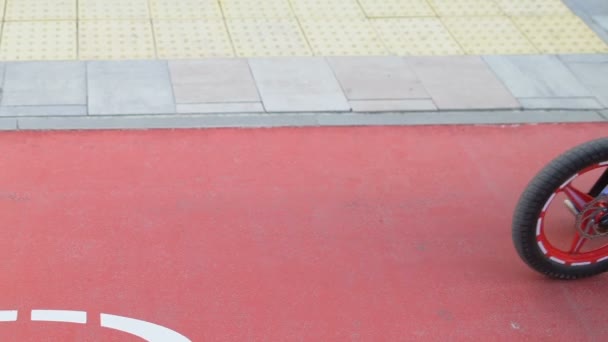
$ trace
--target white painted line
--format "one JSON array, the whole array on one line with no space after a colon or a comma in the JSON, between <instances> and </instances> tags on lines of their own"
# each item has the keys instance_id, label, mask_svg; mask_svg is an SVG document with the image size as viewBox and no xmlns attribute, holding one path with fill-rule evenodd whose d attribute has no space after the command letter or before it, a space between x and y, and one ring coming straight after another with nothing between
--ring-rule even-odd
<instances>
[{"instance_id":1,"label":"white painted line","mask_svg":"<svg viewBox=\"0 0 608 342\"><path fill-rule=\"evenodd\" d=\"M121 316L110 315L102 313L100 316L101 326L107 328L116 330L128 333L146 340L149 342L191 342L188 338L168 328L152 323L144 321Z\"/></svg>"},{"instance_id":2,"label":"white painted line","mask_svg":"<svg viewBox=\"0 0 608 342\"><path fill-rule=\"evenodd\" d=\"M551 203L555 197L556 195L556 193L553 193L545 204L542 210L543 213L546 212L546 211L548 207Z\"/></svg>"},{"instance_id":3,"label":"white painted line","mask_svg":"<svg viewBox=\"0 0 608 342\"><path fill-rule=\"evenodd\" d=\"M542 242L541 241L537 241L539 242L537 243L543 253L543 254L547 254L547 251L544 246Z\"/></svg>"},{"instance_id":4,"label":"white painted line","mask_svg":"<svg viewBox=\"0 0 608 342\"><path fill-rule=\"evenodd\" d=\"M16 310L0 310L0 322L7 322L16 321L18 316L18 311Z\"/></svg>"},{"instance_id":5,"label":"white painted line","mask_svg":"<svg viewBox=\"0 0 608 342\"><path fill-rule=\"evenodd\" d=\"M590 262L582 262L578 263L573 263L570 265L575 266L582 266L589 265L592 263Z\"/></svg>"},{"instance_id":6,"label":"white painted line","mask_svg":"<svg viewBox=\"0 0 608 342\"><path fill-rule=\"evenodd\" d=\"M82 324L86 324L87 320L87 313L82 311L58 310L31 310L31 320L34 321L60 322L75 323Z\"/></svg>"},{"instance_id":7,"label":"white painted line","mask_svg":"<svg viewBox=\"0 0 608 342\"><path fill-rule=\"evenodd\" d=\"M607 161L600 163L599 166L604 166L608 165L608 161Z\"/></svg>"},{"instance_id":8,"label":"white painted line","mask_svg":"<svg viewBox=\"0 0 608 342\"><path fill-rule=\"evenodd\" d=\"M550 261L551 260L557 263L561 264L565 264L566 262L560 259L554 257L550 257Z\"/></svg>"},{"instance_id":9,"label":"white painted line","mask_svg":"<svg viewBox=\"0 0 608 342\"><path fill-rule=\"evenodd\" d=\"M539 218L537 222L536 232L536 236L540 236L541 232L542 220L542 218Z\"/></svg>"},{"instance_id":10,"label":"white painted line","mask_svg":"<svg viewBox=\"0 0 608 342\"><path fill-rule=\"evenodd\" d=\"M563 189L564 188L570 183L577 177L580 175L578 173L576 174L569 179L564 183L561 185L560 189Z\"/></svg>"},{"instance_id":11,"label":"white painted line","mask_svg":"<svg viewBox=\"0 0 608 342\"><path fill-rule=\"evenodd\" d=\"M597 260L597 262L601 262L607 260L608 260L608 256L604 257L603 257Z\"/></svg>"}]
</instances>

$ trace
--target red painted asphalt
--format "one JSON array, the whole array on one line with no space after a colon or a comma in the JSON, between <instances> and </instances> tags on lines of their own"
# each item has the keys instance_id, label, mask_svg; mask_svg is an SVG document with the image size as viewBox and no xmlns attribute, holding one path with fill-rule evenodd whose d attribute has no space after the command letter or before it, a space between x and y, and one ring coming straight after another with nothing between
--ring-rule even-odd
<instances>
[{"instance_id":1,"label":"red painted asphalt","mask_svg":"<svg viewBox=\"0 0 608 342\"><path fill-rule=\"evenodd\" d=\"M546 280L526 268L513 251L510 235L510 222L515 201L532 175L553 156L576 144L606 134L608 126L595 124L510 127L435 127L107 132L4 133L0 135L0 206L4 238L0 239L0 310L18 310L17 322L0 322L0 341L45 341L142 340L123 333L100 327L100 313L130 317L165 326L195 341L226 340L304 341L459 340L546 340L607 340L608 330L605 320L607 276L569 283ZM76 310L87 311L87 324L30 322L32 309Z\"/></svg>"}]
</instances>

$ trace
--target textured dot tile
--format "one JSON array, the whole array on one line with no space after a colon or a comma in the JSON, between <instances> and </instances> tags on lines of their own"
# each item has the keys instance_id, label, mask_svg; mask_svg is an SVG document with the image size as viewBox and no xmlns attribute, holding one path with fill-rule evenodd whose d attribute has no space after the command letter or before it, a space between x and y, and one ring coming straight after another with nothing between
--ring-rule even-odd
<instances>
[{"instance_id":1,"label":"textured dot tile","mask_svg":"<svg viewBox=\"0 0 608 342\"><path fill-rule=\"evenodd\" d=\"M372 20L372 23L392 54L407 56L409 55L418 56L430 55L428 56L443 55L461 55L463 53L458 44L453 38L438 18L408 18L396 19L378 19Z\"/></svg>"},{"instance_id":2,"label":"textured dot tile","mask_svg":"<svg viewBox=\"0 0 608 342\"><path fill-rule=\"evenodd\" d=\"M284 56L310 56L312 53L296 19L227 19L228 28L236 51L238 56L243 57Z\"/></svg>"},{"instance_id":3,"label":"textured dot tile","mask_svg":"<svg viewBox=\"0 0 608 342\"><path fill-rule=\"evenodd\" d=\"M9 0L6 4L5 20L12 21L54 20L76 20L76 0L46 0L42 1L38 0Z\"/></svg>"},{"instance_id":4,"label":"textured dot tile","mask_svg":"<svg viewBox=\"0 0 608 342\"><path fill-rule=\"evenodd\" d=\"M495 0L504 13L510 16L515 16L536 15L540 16L551 15L567 15L571 13L568 7L560 0Z\"/></svg>"},{"instance_id":5,"label":"textured dot tile","mask_svg":"<svg viewBox=\"0 0 608 342\"><path fill-rule=\"evenodd\" d=\"M381 40L367 19L359 19L354 18L338 20L312 19L301 20L302 27L315 54L323 56L385 55L389 53L385 48Z\"/></svg>"},{"instance_id":6,"label":"textured dot tile","mask_svg":"<svg viewBox=\"0 0 608 342\"><path fill-rule=\"evenodd\" d=\"M97 19L95 20L137 19L148 19L150 16L147 0L79 0L78 8L79 12L79 19L90 20Z\"/></svg>"},{"instance_id":7,"label":"textured dot tile","mask_svg":"<svg viewBox=\"0 0 608 342\"><path fill-rule=\"evenodd\" d=\"M3 60L12 60L16 61L27 60L66 60L75 59L77 56L76 21L21 21L19 22L5 22L4 25L0 47L0 58Z\"/></svg>"},{"instance_id":8,"label":"textured dot tile","mask_svg":"<svg viewBox=\"0 0 608 342\"><path fill-rule=\"evenodd\" d=\"M439 16L486 16L499 15L503 14L501 10L493 0L428 0Z\"/></svg>"},{"instance_id":9,"label":"textured dot tile","mask_svg":"<svg viewBox=\"0 0 608 342\"><path fill-rule=\"evenodd\" d=\"M529 54L537 52L533 45L528 40L517 28L508 17L448 17L442 19L447 28L451 32L458 42L468 54Z\"/></svg>"},{"instance_id":10,"label":"textured dot tile","mask_svg":"<svg viewBox=\"0 0 608 342\"><path fill-rule=\"evenodd\" d=\"M516 24L532 42L541 53L549 54L568 53L604 53L608 52L608 46L580 19L574 15L568 15L566 16L546 16L534 17L524 16L511 18Z\"/></svg>"},{"instance_id":11,"label":"textured dot tile","mask_svg":"<svg viewBox=\"0 0 608 342\"><path fill-rule=\"evenodd\" d=\"M294 16L291 6L288 0L263 0L259 1L245 0L221 0L221 5L226 18L290 18Z\"/></svg>"},{"instance_id":12,"label":"textured dot tile","mask_svg":"<svg viewBox=\"0 0 608 342\"><path fill-rule=\"evenodd\" d=\"M312 18L364 18L365 15L357 0L290 0L296 15L301 19Z\"/></svg>"},{"instance_id":13,"label":"textured dot tile","mask_svg":"<svg viewBox=\"0 0 608 342\"><path fill-rule=\"evenodd\" d=\"M394 17L412 17L431 16L435 16L435 13L426 0L359 0L360 3L366 15L371 18Z\"/></svg>"},{"instance_id":14,"label":"textured dot tile","mask_svg":"<svg viewBox=\"0 0 608 342\"><path fill-rule=\"evenodd\" d=\"M110 60L133 59L150 59L155 57L154 41L151 24L149 20L122 20L118 21L81 21L79 24L79 51L81 59L91 60L102 59Z\"/></svg>"},{"instance_id":15,"label":"textured dot tile","mask_svg":"<svg viewBox=\"0 0 608 342\"><path fill-rule=\"evenodd\" d=\"M226 30L225 25L223 20L199 20L179 20L163 21L155 20L153 24L155 33L157 54L159 58L168 59L191 58L222 57L231 57L234 55L230 39Z\"/></svg>"},{"instance_id":16,"label":"textured dot tile","mask_svg":"<svg viewBox=\"0 0 608 342\"><path fill-rule=\"evenodd\" d=\"M222 19L222 12L219 4L217 0L150 0L149 4L152 18L157 19Z\"/></svg>"}]
</instances>

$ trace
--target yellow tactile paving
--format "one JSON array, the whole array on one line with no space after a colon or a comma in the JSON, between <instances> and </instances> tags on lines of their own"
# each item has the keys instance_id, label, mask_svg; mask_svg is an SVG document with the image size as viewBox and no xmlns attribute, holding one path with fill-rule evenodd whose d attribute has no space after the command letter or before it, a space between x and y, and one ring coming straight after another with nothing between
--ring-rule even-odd
<instances>
[{"instance_id":1,"label":"yellow tactile paving","mask_svg":"<svg viewBox=\"0 0 608 342\"><path fill-rule=\"evenodd\" d=\"M45 20L76 20L77 16L76 12L77 4L77 0L8 0L6 4L5 16L5 20L10 21L22 21Z\"/></svg>"},{"instance_id":2,"label":"yellow tactile paving","mask_svg":"<svg viewBox=\"0 0 608 342\"><path fill-rule=\"evenodd\" d=\"M23 21L19 22L4 22L0 50L0 58L3 60L69 60L77 58L76 21Z\"/></svg>"},{"instance_id":3,"label":"yellow tactile paving","mask_svg":"<svg viewBox=\"0 0 608 342\"><path fill-rule=\"evenodd\" d=\"M99 21L81 21L79 24L79 53L81 59L150 59L156 57L154 45L154 41L151 24L150 20L133 20Z\"/></svg>"},{"instance_id":4,"label":"yellow tactile paving","mask_svg":"<svg viewBox=\"0 0 608 342\"><path fill-rule=\"evenodd\" d=\"M0 0L0 60L59 59L129 59L282 56L401 55L525 54L546 53L608 53L608 45L602 40L560 0Z\"/></svg>"},{"instance_id":5,"label":"yellow tactile paving","mask_svg":"<svg viewBox=\"0 0 608 342\"><path fill-rule=\"evenodd\" d=\"M550 17L544 16L535 17L525 16L512 18L516 24L532 42L538 49L542 53L548 54L569 53L604 53L608 52L608 47L581 19L574 15Z\"/></svg>"},{"instance_id":6,"label":"yellow tactile paving","mask_svg":"<svg viewBox=\"0 0 608 342\"><path fill-rule=\"evenodd\" d=\"M227 23L237 55L243 57L284 56L310 56L312 53L296 19L228 19Z\"/></svg>"},{"instance_id":7,"label":"yellow tactile paving","mask_svg":"<svg viewBox=\"0 0 608 342\"><path fill-rule=\"evenodd\" d=\"M560 0L495 0L506 15L513 16L524 16L528 15L541 16L570 15L570 9Z\"/></svg>"},{"instance_id":8,"label":"yellow tactile paving","mask_svg":"<svg viewBox=\"0 0 608 342\"><path fill-rule=\"evenodd\" d=\"M371 18L408 17L424 17L433 16L436 14L426 0L359 0L360 3L366 15Z\"/></svg>"},{"instance_id":9,"label":"yellow tactile paving","mask_svg":"<svg viewBox=\"0 0 608 342\"><path fill-rule=\"evenodd\" d=\"M168 59L191 58L224 57L230 57L234 56L232 45L223 20L197 19L192 20L155 20L153 23L156 40L156 44L157 54L159 58Z\"/></svg>"},{"instance_id":10,"label":"yellow tactile paving","mask_svg":"<svg viewBox=\"0 0 608 342\"><path fill-rule=\"evenodd\" d=\"M365 15L357 0L290 0L295 13L300 19L317 18L364 18Z\"/></svg>"},{"instance_id":11,"label":"yellow tactile paving","mask_svg":"<svg viewBox=\"0 0 608 342\"><path fill-rule=\"evenodd\" d=\"M432 6L439 16L492 16L503 15L502 11L494 0L428 0L431 6Z\"/></svg>"},{"instance_id":12,"label":"yellow tactile paving","mask_svg":"<svg viewBox=\"0 0 608 342\"><path fill-rule=\"evenodd\" d=\"M367 19L362 19L352 18L350 19L333 20L319 19L308 19L300 21L309 42L315 54L322 56L346 56L369 55L386 55L388 53L381 40Z\"/></svg>"},{"instance_id":13,"label":"yellow tactile paving","mask_svg":"<svg viewBox=\"0 0 608 342\"><path fill-rule=\"evenodd\" d=\"M94 19L103 20L132 19L150 19L150 14L148 0L79 0L78 8L79 12L79 19L84 20L90 20Z\"/></svg>"},{"instance_id":14,"label":"yellow tactile paving","mask_svg":"<svg viewBox=\"0 0 608 342\"><path fill-rule=\"evenodd\" d=\"M217 0L149 0L150 11L152 18L157 19L222 19L222 12L219 4Z\"/></svg>"},{"instance_id":15,"label":"yellow tactile paving","mask_svg":"<svg viewBox=\"0 0 608 342\"><path fill-rule=\"evenodd\" d=\"M535 48L513 23L508 17L448 17L441 19L448 29L468 54L532 54L538 52Z\"/></svg>"},{"instance_id":16,"label":"yellow tactile paving","mask_svg":"<svg viewBox=\"0 0 608 342\"><path fill-rule=\"evenodd\" d=\"M383 40L391 53L404 56L413 55L421 56L450 55L461 55L463 53L458 44L453 38L438 18L405 18L403 19L378 19L372 20L372 23Z\"/></svg>"},{"instance_id":17,"label":"yellow tactile paving","mask_svg":"<svg viewBox=\"0 0 608 342\"><path fill-rule=\"evenodd\" d=\"M225 18L290 18L294 17L289 0L259 0L255 1L247 0L221 0L221 4Z\"/></svg>"}]
</instances>

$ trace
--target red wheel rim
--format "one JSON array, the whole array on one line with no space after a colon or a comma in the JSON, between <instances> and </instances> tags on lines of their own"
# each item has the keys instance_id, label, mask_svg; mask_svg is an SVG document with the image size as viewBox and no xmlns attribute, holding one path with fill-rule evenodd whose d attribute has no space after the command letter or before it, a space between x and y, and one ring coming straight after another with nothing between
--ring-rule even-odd
<instances>
[{"instance_id":1,"label":"red wheel rim","mask_svg":"<svg viewBox=\"0 0 608 342\"><path fill-rule=\"evenodd\" d=\"M580 252L584 245L589 239L581 235L575 227L574 229L574 237L571 243L570 249L566 251L557 248L549 242L545 233L545 219L550 206L558 194L562 193L570 200L577 210L582 211L595 198L574 187L572 183L580 176L596 169L608 166L608 161L606 161L592 166L576 174L564 183L553 193L545 204L537 221L536 234L537 243L540 249L545 256L554 262L569 266L585 266L608 260L608 244L599 248L590 251Z\"/></svg>"}]
</instances>

